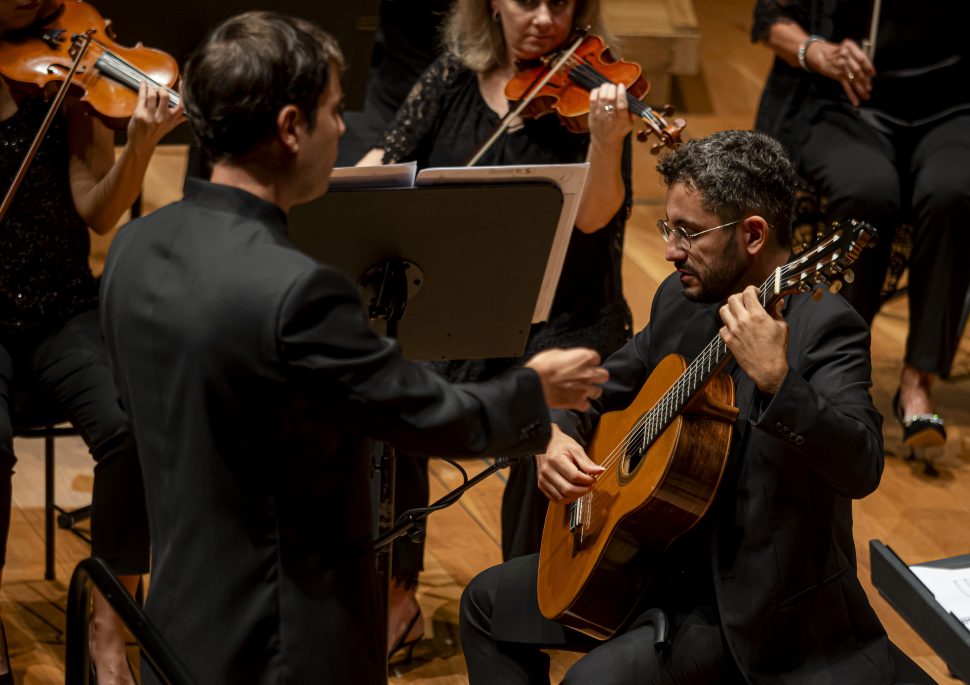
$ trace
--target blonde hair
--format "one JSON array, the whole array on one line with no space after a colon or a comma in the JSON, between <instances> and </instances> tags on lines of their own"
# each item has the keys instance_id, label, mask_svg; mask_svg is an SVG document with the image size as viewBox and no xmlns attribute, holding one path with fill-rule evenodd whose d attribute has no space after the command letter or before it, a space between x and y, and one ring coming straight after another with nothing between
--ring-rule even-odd
<instances>
[{"instance_id":1,"label":"blonde hair","mask_svg":"<svg viewBox=\"0 0 970 685\"><path fill-rule=\"evenodd\" d=\"M446 20L443 30L443 41L445 48L468 68L478 73L486 73L506 63L507 50L501 23L493 20L490 0L457 0ZM612 48L609 35L603 23L599 0L576 0L573 21L575 27L592 26L592 33L603 37Z\"/></svg>"}]
</instances>

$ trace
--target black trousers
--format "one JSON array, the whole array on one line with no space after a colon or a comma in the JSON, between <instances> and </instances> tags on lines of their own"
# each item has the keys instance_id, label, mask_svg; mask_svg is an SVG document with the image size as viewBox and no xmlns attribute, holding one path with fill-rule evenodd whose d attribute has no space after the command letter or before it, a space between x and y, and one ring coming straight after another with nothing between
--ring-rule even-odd
<instances>
[{"instance_id":1,"label":"black trousers","mask_svg":"<svg viewBox=\"0 0 970 685\"><path fill-rule=\"evenodd\" d=\"M96 462L92 508L92 554L104 559L118 575L144 574L149 568L149 536L143 483L137 454L101 339L96 310L73 317L60 329L46 336L0 341L0 568L4 563L11 511L11 479L15 462L11 416L14 382L30 384L44 393L79 431Z\"/></svg>"},{"instance_id":2,"label":"black trousers","mask_svg":"<svg viewBox=\"0 0 970 685\"><path fill-rule=\"evenodd\" d=\"M828 200L827 220L855 218L873 223L880 235L876 247L867 249L855 267L856 281L841 291L869 323L879 309L881 288L886 273L895 229L904 217L913 224L913 243L909 266L909 305L910 323L905 360L918 369L945 377L949 374L962 331L959 326L970 283L970 270L966 264L970 244L970 114L962 114L918 128L898 127L882 133L846 110L831 108L822 111L802 152L802 172Z\"/></svg>"},{"instance_id":3,"label":"black trousers","mask_svg":"<svg viewBox=\"0 0 970 685\"><path fill-rule=\"evenodd\" d=\"M567 673L562 682L567 684L636 685L729 685L743 681L729 653L714 609L701 606L683 612L670 614L669 653L661 655L655 650L655 627L632 622L632 628L605 642L599 642L547 620L539 613L536 591L538 554L517 558L483 572L473 579L462 595L460 616L462 644L471 685L547 684L549 680L549 656L540 650L548 648L588 652Z\"/></svg>"}]
</instances>

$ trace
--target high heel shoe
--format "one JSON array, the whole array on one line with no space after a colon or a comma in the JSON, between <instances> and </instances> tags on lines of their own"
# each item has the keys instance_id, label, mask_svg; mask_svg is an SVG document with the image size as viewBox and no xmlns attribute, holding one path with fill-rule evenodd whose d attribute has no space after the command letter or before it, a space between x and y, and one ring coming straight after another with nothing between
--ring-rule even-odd
<instances>
[{"instance_id":1,"label":"high heel shoe","mask_svg":"<svg viewBox=\"0 0 970 685\"><path fill-rule=\"evenodd\" d=\"M944 421L937 413L917 414L909 416L904 416L900 400L899 390L897 390L893 399L893 408L895 416L903 430L903 443L912 448L939 447L946 443L946 432L944 426Z\"/></svg>"},{"instance_id":2,"label":"high heel shoe","mask_svg":"<svg viewBox=\"0 0 970 685\"><path fill-rule=\"evenodd\" d=\"M413 616L405 629L397 641L388 652L388 661L390 662L399 651L406 650L404 658L400 660L400 664L411 664L414 648L424 637L424 633L423 628L418 636L409 640L407 638L418 623L423 621L420 608Z\"/></svg>"},{"instance_id":3,"label":"high heel shoe","mask_svg":"<svg viewBox=\"0 0 970 685\"><path fill-rule=\"evenodd\" d=\"M0 674L0 685L15 685L12 668L12 664L10 659L5 627L1 617L0 620L0 637L2 637L2 643L3 653L8 669L6 673Z\"/></svg>"}]
</instances>

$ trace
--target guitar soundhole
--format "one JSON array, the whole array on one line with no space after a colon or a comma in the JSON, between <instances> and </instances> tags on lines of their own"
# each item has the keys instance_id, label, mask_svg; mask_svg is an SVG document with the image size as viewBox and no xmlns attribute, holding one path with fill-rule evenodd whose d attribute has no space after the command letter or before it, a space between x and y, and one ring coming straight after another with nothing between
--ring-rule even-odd
<instances>
[{"instance_id":1,"label":"guitar soundhole","mask_svg":"<svg viewBox=\"0 0 970 685\"><path fill-rule=\"evenodd\" d=\"M635 471L642 459L646 451L642 440L635 439L630 441L626 448L625 455L625 461L626 465L625 472L629 474Z\"/></svg>"}]
</instances>

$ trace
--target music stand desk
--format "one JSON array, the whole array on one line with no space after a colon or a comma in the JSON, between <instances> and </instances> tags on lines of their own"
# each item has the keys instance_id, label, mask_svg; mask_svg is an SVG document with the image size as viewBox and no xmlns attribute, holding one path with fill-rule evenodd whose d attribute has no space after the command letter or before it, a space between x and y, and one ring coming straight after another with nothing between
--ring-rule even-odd
<instances>
[{"instance_id":1,"label":"music stand desk","mask_svg":"<svg viewBox=\"0 0 970 685\"><path fill-rule=\"evenodd\" d=\"M878 540L870 540L871 577L873 584L887 601L945 662L953 675L966 683L970 683L970 631L957 618L938 603L930 591L890 547ZM943 568L959 568L970 566L970 554L925 563L919 565Z\"/></svg>"}]
</instances>

